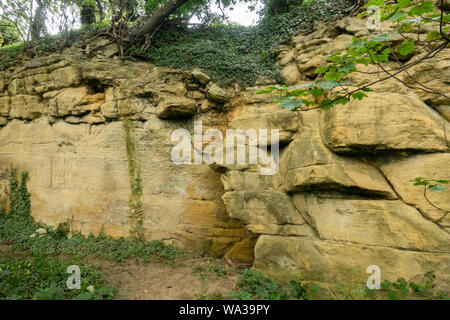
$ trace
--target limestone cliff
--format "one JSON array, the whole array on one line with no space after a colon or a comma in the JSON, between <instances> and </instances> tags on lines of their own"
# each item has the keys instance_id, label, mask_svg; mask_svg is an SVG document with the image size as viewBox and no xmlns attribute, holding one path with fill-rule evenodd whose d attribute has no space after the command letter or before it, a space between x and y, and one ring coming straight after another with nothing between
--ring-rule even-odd
<instances>
[{"instance_id":1,"label":"limestone cliff","mask_svg":"<svg viewBox=\"0 0 450 320\"><path fill-rule=\"evenodd\" d=\"M408 88L393 80L380 83L366 99L326 110L291 112L267 101L268 96L255 93L272 82L263 78L253 87L242 89L237 86L220 87L199 70L185 71L153 66L146 62L123 61L112 58L117 50L114 46L105 48L93 58L87 58L82 49L74 46L66 52L32 60L15 69L2 73L0 82L0 177L3 189L7 184L9 166L30 171L31 210L35 219L51 225L69 221L73 230L80 230L85 234L103 231L114 236L127 236L139 226L147 239L162 239L196 250L206 250L216 255L227 254L231 259L254 260L254 266L279 279L301 278L326 281L367 279L366 268L374 264L381 268L383 279L396 280L399 276L414 281L433 270L441 286L448 287L450 262L450 216L424 199L423 190L408 181L418 176L450 179L448 138L449 102L436 95ZM280 170L274 175L260 176L257 165L238 165L176 164L171 161L171 151L176 142L171 141L171 132L182 127L192 133L196 120L202 120L204 133L208 128L262 129L280 129ZM288 84L302 83L313 76L313 70L326 62L325 55L345 47L355 32L366 29L354 27L358 20L345 19L337 26L294 38L291 45L280 48L279 65ZM450 49L446 48L439 54L399 76L406 82L414 76L428 86L448 92L450 87ZM433 203L450 210L449 192L429 194ZM352 78L354 85L366 83L377 75L357 73Z\"/></svg>"}]
</instances>

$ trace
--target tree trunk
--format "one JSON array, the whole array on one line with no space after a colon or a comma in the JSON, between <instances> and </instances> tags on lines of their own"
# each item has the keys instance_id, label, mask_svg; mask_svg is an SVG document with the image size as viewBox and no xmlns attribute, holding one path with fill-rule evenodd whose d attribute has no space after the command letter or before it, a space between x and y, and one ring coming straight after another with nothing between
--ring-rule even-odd
<instances>
[{"instance_id":1,"label":"tree trunk","mask_svg":"<svg viewBox=\"0 0 450 320\"><path fill-rule=\"evenodd\" d=\"M147 23L140 29L136 32L134 36L138 38L142 38L147 34L151 35L166 19L180 7L185 3L190 0L169 0L167 4L160 8L152 15Z\"/></svg>"}]
</instances>

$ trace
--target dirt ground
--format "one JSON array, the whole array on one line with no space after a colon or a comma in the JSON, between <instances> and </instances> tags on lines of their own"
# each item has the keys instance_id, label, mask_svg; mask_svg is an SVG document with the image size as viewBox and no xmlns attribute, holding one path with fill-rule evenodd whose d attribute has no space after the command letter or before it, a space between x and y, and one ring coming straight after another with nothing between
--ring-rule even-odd
<instances>
[{"instance_id":1,"label":"dirt ground","mask_svg":"<svg viewBox=\"0 0 450 320\"><path fill-rule=\"evenodd\" d=\"M229 297L229 291L233 289L241 269L250 265L231 265L224 259L217 259L209 257L199 257L190 259L174 261L170 263L156 262L137 263L132 260L121 262L116 262L104 259L88 258L82 262L100 265L102 275L109 285L118 288L119 292L118 299L141 300L174 300L183 299L187 300L210 299L225 299ZM0 244L0 253L8 251L11 245Z\"/></svg>"},{"instance_id":2,"label":"dirt ground","mask_svg":"<svg viewBox=\"0 0 450 320\"><path fill-rule=\"evenodd\" d=\"M119 290L119 298L124 299L138 300L185 299L223 299L229 297L229 291L232 290L238 276L239 268L234 266L227 265L225 261L218 259L211 260L206 258L198 258L176 262L172 265L161 263L153 262L138 264L132 261L128 261L123 263L113 263L109 261L104 261L101 265L103 275L110 285L117 287ZM220 271L218 272L210 271L211 267Z\"/></svg>"}]
</instances>

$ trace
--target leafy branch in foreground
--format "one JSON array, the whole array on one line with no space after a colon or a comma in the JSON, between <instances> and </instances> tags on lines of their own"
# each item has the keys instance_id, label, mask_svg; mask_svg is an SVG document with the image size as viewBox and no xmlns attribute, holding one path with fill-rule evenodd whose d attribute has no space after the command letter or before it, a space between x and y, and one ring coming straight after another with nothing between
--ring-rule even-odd
<instances>
[{"instance_id":1,"label":"leafy branch in foreground","mask_svg":"<svg viewBox=\"0 0 450 320\"><path fill-rule=\"evenodd\" d=\"M348 103L352 99L360 100L367 96L366 92L370 91L370 87L380 82L393 78L410 88L417 89L436 94L450 100L447 94L422 84L409 74L408 69L426 60L434 57L447 46L450 41L448 34L449 30L450 15L444 12L443 0L441 0L441 9L436 8L430 0L415 5L411 0L399 0L396 4L387 3L383 0L370 0L365 7L377 6L380 10L381 21L390 21L395 30L387 33L380 33L372 37L359 38L353 37L352 42L346 50L328 55L329 64L320 67L314 70L320 80L323 76L323 80L291 87L281 86L272 86L258 92L259 94L272 93L276 95L270 101L280 103L281 107L294 111L299 110L326 109L335 105ZM378 75L378 79L360 87L352 87L349 77L354 72L359 72ZM421 24L429 24L436 29L428 32L425 39L421 40L419 32ZM418 59L409 59L416 50L418 46L427 46L429 50ZM364 72L356 70L358 65L377 66L377 72ZM404 71L415 85L407 83L397 76ZM400 44L393 40L399 35L404 39ZM397 67L387 67L387 62L396 62ZM368 15L364 11L360 16ZM417 30L417 36L412 32ZM403 64L403 60L409 60Z\"/></svg>"},{"instance_id":2,"label":"leafy branch in foreground","mask_svg":"<svg viewBox=\"0 0 450 320\"><path fill-rule=\"evenodd\" d=\"M414 186L423 186L424 190L423 194L425 199L430 205L439 210L444 212L443 216L442 216L434 221L441 222L447 215L450 211L445 209L441 208L433 203L428 197L427 194L427 190L439 192L448 191L448 189L442 185L446 185L450 183L450 180L440 179L429 179L420 177L416 177L415 179L409 181L414 183Z\"/></svg>"}]
</instances>

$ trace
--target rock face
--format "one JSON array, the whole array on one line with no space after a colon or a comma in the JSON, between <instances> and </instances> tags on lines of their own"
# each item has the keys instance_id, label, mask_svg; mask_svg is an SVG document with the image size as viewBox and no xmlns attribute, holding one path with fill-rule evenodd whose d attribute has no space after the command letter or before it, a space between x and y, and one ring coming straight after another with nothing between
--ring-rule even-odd
<instances>
[{"instance_id":1,"label":"rock face","mask_svg":"<svg viewBox=\"0 0 450 320\"><path fill-rule=\"evenodd\" d=\"M6 186L10 165L30 173L29 188L31 193L32 213L36 220L55 226L68 220L73 228L85 234L103 232L115 236L128 236L135 226L137 219L141 219L147 239L160 239L196 250L206 250L215 255L224 255L238 243L245 249L248 235L240 222L229 217L221 197L224 191L219 174L205 164L193 165L174 164L171 160L171 150L177 142L170 139L174 129L186 128L190 131L192 117L203 118L196 110L207 100L203 97L189 98L186 83L197 90L206 91L206 77L199 72L192 73L166 69L151 69L149 64L134 65L107 60L86 62L75 56L60 56L54 60L45 58L12 74L11 82L5 84L1 99L0 160L2 190ZM133 185L138 181L143 191L141 198L143 217L135 217L133 204Z\"/></svg>"},{"instance_id":2,"label":"rock face","mask_svg":"<svg viewBox=\"0 0 450 320\"><path fill-rule=\"evenodd\" d=\"M443 126L444 119L415 96L392 93L375 93L363 100L350 102L347 108L332 108L324 112L321 124L323 138L326 145L332 150L338 153L343 153L363 151L368 152L376 152L388 150L413 150L423 152L436 152L448 150L444 135Z\"/></svg>"},{"instance_id":3,"label":"rock face","mask_svg":"<svg viewBox=\"0 0 450 320\"><path fill-rule=\"evenodd\" d=\"M4 72L0 77L0 191L7 187L9 166L29 171L32 212L35 219L54 226L66 221L85 234L103 231L114 236L128 236L139 220L143 225L147 239L160 239L196 250L204 250L236 260L251 262L265 273L282 280L297 278L365 282L367 267L375 264L381 268L382 280L395 281L399 276L415 282L432 270L440 287L449 290L450 244L450 192L426 192L409 181L417 177L450 179L450 163L448 110L449 102L436 95L409 89L392 80L375 85L373 92L363 100L325 110L298 112L287 111L268 101L269 94L255 94L266 85L244 88L219 86L200 70L184 71L152 66L146 62L133 63L110 59L117 48L111 47L90 61L74 52L35 59L12 72ZM278 63L288 84L300 83L314 76L314 70L326 63L325 55L345 47L354 35L368 35L361 28L359 20L345 19L336 26L293 38L291 45L280 48ZM210 134L215 129L217 142L224 141L227 130L244 131L278 130L279 161L273 174L261 175L262 163L215 163L209 165L198 159L210 144L206 140L195 141L195 134ZM448 93L448 55L446 49L411 72L424 84ZM272 135L265 141L244 141L244 146L275 155ZM173 151L182 144L187 149L183 163L174 162ZM355 85L366 83L377 75L355 74L352 79ZM136 185L142 189L142 195L135 193ZM239 149L227 146L226 151ZM194 138L184 141L186 135Z\"/></svg>"}]
</instances>

